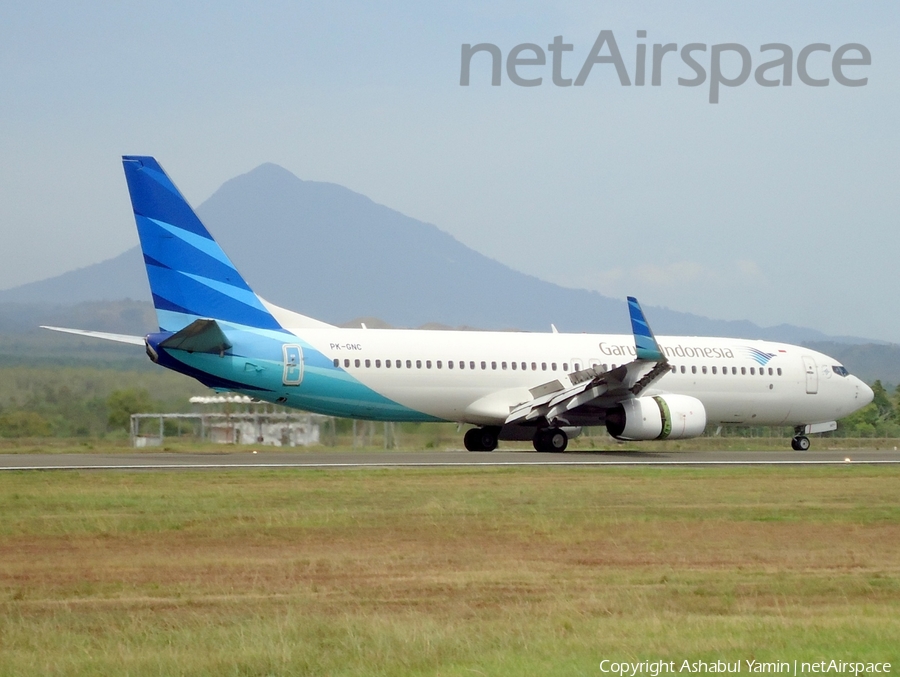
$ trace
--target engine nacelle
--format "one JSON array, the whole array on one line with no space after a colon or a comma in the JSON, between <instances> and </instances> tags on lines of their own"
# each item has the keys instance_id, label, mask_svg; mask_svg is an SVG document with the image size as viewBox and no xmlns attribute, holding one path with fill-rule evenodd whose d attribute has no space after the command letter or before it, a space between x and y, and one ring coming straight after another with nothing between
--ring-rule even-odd
<instances>
[{"instance_id":1,"label":"engine nacelle","mask_svg":"<svg viewBox=\"0 0 900 677\"><path fill-rule=\"evenodd\" d=\"M706 416L705 409L701 401L691 396L676 394L667 394L657 396L635 398L623 401L607 414L606 423L608 432L617 439L628 440L679 439L701 436L706 426Z\"/></svg>"}]
</instances>

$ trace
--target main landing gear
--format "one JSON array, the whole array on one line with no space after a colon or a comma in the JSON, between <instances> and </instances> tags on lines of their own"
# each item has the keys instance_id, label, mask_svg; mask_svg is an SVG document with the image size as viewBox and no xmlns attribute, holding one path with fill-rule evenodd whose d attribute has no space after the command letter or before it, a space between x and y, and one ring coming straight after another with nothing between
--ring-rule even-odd
<instances>
[{"instance_id":1,"label":"main landing gear","mask_svg":"<svg viewBox=\"0 0 900 677\"><path fill-rule=\"evenodd\" d=\"M792 438L791 445L792 449L796 451L807 451L810 447L810 443L809 438L804 435L798 435Z\"/></svg>"},{"instance_id":2,"label":"main landing gear","mask_svg":"<svg viewBox=\"0 0 900 677\"><path fill-rule=\"evenodd\" d=\"M539 430L533 440L533 445L536 451L541 452L561 452L565 451L568 441L568 435L562 430L557 428Z\"/></svg>"},{"instance_id":3,"label":"main landing gear","mask_svg":"<svg viewBox=\"0 0 900 677\"><path fill-rule=\"evenodd\" d=\"M464 440L464 445L468 451L477 452L490 452L496 450L498 443L498 437L499 429L491 427L485 427L483 428L472 428L465 433Z\"/></svg>"}]
</instances>

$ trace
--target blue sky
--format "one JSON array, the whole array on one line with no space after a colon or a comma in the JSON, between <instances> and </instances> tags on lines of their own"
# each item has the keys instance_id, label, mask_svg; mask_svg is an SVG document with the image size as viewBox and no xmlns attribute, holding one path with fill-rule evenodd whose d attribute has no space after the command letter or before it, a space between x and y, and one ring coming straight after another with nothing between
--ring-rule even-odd
<instances>
[{"instance_id":1,"label":"blue sky","mask_svg":"<svg viewBox=\"0 0 900 677\"><path fill-rule=\"evenodd\" d=\"M276 162L302 178L337 182L413 217L433 223L484 254L547 280L718 318L799 324L827 331L900 342L900 296L894 292L900 235L897 225L900 77L896 5L884 2L853 6L848 3L576 2L557 9L538 2L371 3L223 2L100 3L12 2L0 6L0 233L0 289L40 279L113 256L137 243L118 157L124 154L155 154L193 204L200 204L223 182L264 162ZM708 104L708 87L678 87L676 78L693 76L676 54L666 56L661 87L621 87L610 65L597 65L584 87L557 87L550 82L550 65L522 70L545 78L540 87L489 84L487 61L473 61L471 85L459 86L461 44L493 42L506 54L520 42L546 46L559 34L574 48L563 60L564 77L575 77L600 30L612 30L632 76L636 43L738 43L749 48L756 67L763 43L787 43L797 52L809 43L861 43L871 51L872 65L851 72L869 77L866 87L805 86L762 88L753 81L722 91L720 104ZM830 76L830 54L809 59L816 78Z\"/></svg>"}]
</instances>

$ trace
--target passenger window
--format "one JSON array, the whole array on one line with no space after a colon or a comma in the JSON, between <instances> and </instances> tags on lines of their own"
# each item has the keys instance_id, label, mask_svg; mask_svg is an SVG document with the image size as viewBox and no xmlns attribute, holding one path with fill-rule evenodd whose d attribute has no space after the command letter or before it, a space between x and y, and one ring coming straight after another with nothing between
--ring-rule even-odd
<instances>
[{"instance_id":1,"label":"passenger window","mask_svg":"<svg viewBox=\"0 0 900 677\"><path fill-rule=\"evenodd\" d=\"M516 362L512 362L511 365L512 369L515 370L517 369L517 364Z\"/></svg>"},{"instance_id":2,"label":"passenger window","mask_svg":"<svg viewBox=\"0 0 900 677\"><path fill-rule=\"evenodd\" d=\"M426 360L426 367L427 369L431 369L432 367L432 363L430 360Z\"/></svg>"},{"instance_id":3,"label":"passenger window","mask_svg":"<svg viewBox=\"0 0 900 677\"><path fill-rule=\"evenodd\" d=\"M779 366L779 368L777 368L777 375L780 376L782 375L782 370Z\"/></svg>"},{"instance_id":4,"label":"passenger window","mask_svg":"<svg viewBox=\"0 0 900 677\"><path fill-rule=\"evenodd\" d=\"M344 362L344 366L348 368L349 366L350 368L350 361L349 359L345 359Z\"/></svg>"},{"instance_id":5,"label":"passenger window","mask_svg":"<svg viewBox=\"0 0 900 677\"><path fill-rule=\"evenodd\" d=\"M502 370L506 370L507 368L507 364L505 361L501 363L501 366Z\"/></svg>"},{"instance_id":6,"label":"passenger window","mask_svg":"<svg viewBox=\"0 0 900 677\"><path fill-rule=\"evenodd\" d=\"M773 374L773 370L772 368L768 368L768 375L772 376Z\"/></svg>"},{"instance_id":7,"label":"passenger window","mask_svg":"<svg viewBox=\"0 0 900 677\"><path fill-rule=\"evenodd\" d=\"M677 367L674 365L672 365L670 369L671 373L677 373Z\"/></svg>"},{"instance_id":8,"label":"passenger window","mask_svg":"<svg viewBox=\"0 0 900 677\"><path fill-rule=\"evenodd\" d=\"M421 369L422 368L422 364L421 360L416 360L416 367L417 369Z\"/></svg>"},{"instance_id":9,"label":"passenger window","mask_svg":"<svg viewBox=\"0 0 900 677\"><path fill-rule=\"evenodd\" d=\"M497 368L497 363L496 361L492 361L491 364L491 368L492 370L496 370Z\"/></svg>"},{"instance_id":10,"label":"passenger window","mask_svg":"<svg viewBox=\"0 0 900 677\"><path fill-rule=\"evenodd\" d=\"M580 371L580 364L576 363L572 366L574 366L574 371Z\"/></svg>"},{"instance_id":11,"label":"passenger window","mask_svg":"<svg viewBox=\"0 0 900 677\"><path fill-rule=\"evenodd\" d=\"M547 369L547 363L543 362L541 364L542 371L546 371Z\"/></svg>"},{"instance_id":12,"label":"passenger window","mask_svg":"<svg viewBox=\"0 0 900 677\"><path fill-rule=\"evenodd\" d=\"M732 367L732 374L735 375L737 374L737 369L736 367Z\"/></svg>"},{"instance_id":13,"label":"passenger window","mask_svg":"<svg viewBox=\"0 0 900 677\"><path fill-rule=\"evenodd\" d=\"M716 366L712 366L712 374L717 374L717 370Z\"/></svg>"},{"instance_id":14,"label":"passenger window","mask_svg":"<svg viewBox=\"0 0 900 677\"><path fill-rule=\"evenodd\" d=\"M411 360L407 360L406 363L406 368L408 369L412 368L412 364Z\"/></svg>"},{"instance_id":15,"label":"passenger window","mask_svg":"<svg viewBox=\"0 0 900 677\"><path fill-rule=\"evenodd\" d=\"M359 366L360 368L360 361L359 359L355 359L354 362L354 366L358 368Z\"/></svg>"},{"instance_id":16,"label":"passenger window","mask_svg":"<svg viewBox=\"0 0 900 677\"><path fill-rule=\"evenodd\" d=\"M531 365L531 369L534 371L538 370L537 369L536 363L532 362Z\"/></svg>"},{"instance_id":17,"label":"passenger window","mask_svg":"<svg viewBox=\"0 0 900 677\"><path fill-rule=\"evenodd\" d=\"M680 365L680 372L683 374L687 373L686 372L686 368L683 364L681 367Z\"/></svg>"},{"instance_id":18,"label":"passenger window","mask_svg":"<svg viewBox=\"0 0 900 677\"><path fill-rule=\"evenodd\" d=\"M340 365L340 360L337 358L336 357L333 361L333 366L335 367L339 367Z\"/></svg>"},{"instance_id":19,"label":"passenger window","mask_svg":"<svg viewBox=\"0 0 900 677\"><path fill-rule=\"evenodd\" d=\"M746 375L746 369L745 367L741 367L741 375Z\"/></svg>"},{"instance_id":20,"label":"passenger window","mask_svg":"<svg viewBox=\"0 0 900 677\"><path fill-rule=\"evenodd\" d=\"M691 368L691 372L692 374L696 374L697 373L697 369L696 366L692 366Z\"/></svg>"},{"instance_id":21,"label":"passenger window","mask_svg":"<svg viewBox=\"0 0 900 677\"><path fill-rule=\"evenodd\" d=\"M437 362L436 360L436 367L437 369L441 369L442 367L442 361L438 360Z\"/></svg>"},{"instance_id":22,"label":"passenger window","mask_svg":"<svg viewBox=\"0 0 900 677\"><path fill-rule=\"evenodd\" d=\"M381 362L378 358L377 360L376 358L375 363L376 368L380 368L381 366Z\"/></svg>"},{"instance_id":23,"label":"passenger window","mask_svg":"<svg viewBox=\"0 0 900 677\"><path fill-rule=\"evenodd\" d=\"M703 374L707 374L707 368L704 364L704 366L702 366L702 372Z\"/></svg>"},{"instance_id":24,"label":"passenger window","mask_svg":"<svg viewBox=\"0 0 900 677\"><path fill-rule=\"evenodd\" d=\"M481 363L481 368L482 370L486 370L486 363L487 362L483 361Z\"/></svg>"},{"instance_id":25,"label":"passenger window","mask_svg":"<svg viewBox=\"0 0 900 677\"><path fill-rule=\"evenodd\" d=\"M448 361L448 369L453 369L454 367L454 363L451 359L451 361ZM440 363L439 364L440 366Z\"/></svg>"},{"instance_id":26,"label":"passenger window","mask_svg":"<svg viewBox=\"0 0 900 677\"><path fill-rule=\"evenodd\" d=\"M553 362L552 364L551 362L551 367L552 371L556 371L557 369L557 363Z\"/></svg>"},{"instance_id":27,"label":"passenger window","mask_svg":"<svg viewBox=\"0 0 900 677\"><path fill-rule=\"evenodd\" d=\"M564 371L568 371L568 363L562 363L562 368Z\"/></svg>"},{"instance_id":28,"label":"passenger window","mask_svg":"<svg viewBox=\"0 0 900 677\"><path fill-rule=\"evenodd\" d=\"M371 364L370 359L366 359L365 362L366 369L371 367Z\"/></svg>"},{"instance_id":29,"label":"passenger window","mask_svg":"<svg viewBox=\"0 0 900 677\"><path fill-rule=\"evenodd\" d=\"M752 367L750 369L750 375L755 375L755 369L756 368Z\"/></svg>"},{"instance_id":30,"label":"passenger window","mask_svg":"<svg viewBox=\"0 0 900 677\"><path fill-rule=\"evenodd\" d=\"M469 365L470 369L474 370L476 367L475 368L475 363L474 361L470 361ZM485 366L482 366L482 370L484 367Z\"/></svg>"}]
</instances>

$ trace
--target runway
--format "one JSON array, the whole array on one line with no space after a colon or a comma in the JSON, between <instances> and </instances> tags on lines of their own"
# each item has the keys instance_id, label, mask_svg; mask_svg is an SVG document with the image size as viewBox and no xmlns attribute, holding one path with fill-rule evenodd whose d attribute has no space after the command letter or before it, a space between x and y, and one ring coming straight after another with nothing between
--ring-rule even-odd
<instances>
[{"instance_id":1,"label":"runway","mask_svg":"<svg viewBox=\"0 0 900 677\"><path fill-rule=\"evenodd\" d=\"M377 468L547 466L630 466L637 467L696 466L748 466L864 464L900 464L900 451L862 450L796 452L792 451L664 451L582 451L559 454L518 451L485 453L458 451L318 451L207 453L165 453L149 452L118 454L0 454L0 471L77 470L173 470Z\"/></svg>"}]
</instances>

